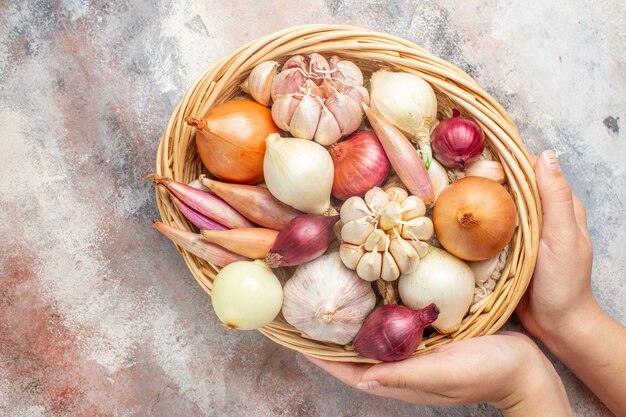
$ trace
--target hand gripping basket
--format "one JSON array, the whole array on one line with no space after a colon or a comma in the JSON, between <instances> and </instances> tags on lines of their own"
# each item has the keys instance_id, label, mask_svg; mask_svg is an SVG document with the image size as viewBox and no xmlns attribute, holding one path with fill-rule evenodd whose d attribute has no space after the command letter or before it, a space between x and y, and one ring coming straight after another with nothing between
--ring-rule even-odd
<instances>
[{"instance_id":1,"label":"hand gripping basket","mask_svg":"<svg viewBox=\"0 0 626 417\"><path fill-rule=\"evenodd\" d=\"M239 87L256 65L269 59L283 62L291 55L317 52L327 57L334 54L355 61L363 71L366 80L372 72L384 67L415 73L430 83L436 93L440 107L455 107L478 122L486 133L487 145L502 164L518 211L518 227L509 249L507 262L502 276L488 301L474 313L466 316L459 330L449 335L434 334L425 336L415 355L427 353L438 347L453 341L496 332L512 314L530 281L536 260L541 218L540 204L531 159L512 121L503 108L465 72L408 41L386 34L350 26L308 25L288 29L254 40L214 64L195 82L176 107L163 134L157 153L156 173L187 183L206 172L197 154L195 143L195 130L183 121L188 116L201 117L212 107L241 94ZM326 360L360 362L375 362L355 354L350 345L344 346L312 340L291 326L280 316L260 330L265 336L286 347ZM196 280L209 295L218 269L184 250L178 248ZM157 189L157 202L163 222L176 227L190 230L194 229L176 209L165 191Z\"/></svg>"}]
</instances>

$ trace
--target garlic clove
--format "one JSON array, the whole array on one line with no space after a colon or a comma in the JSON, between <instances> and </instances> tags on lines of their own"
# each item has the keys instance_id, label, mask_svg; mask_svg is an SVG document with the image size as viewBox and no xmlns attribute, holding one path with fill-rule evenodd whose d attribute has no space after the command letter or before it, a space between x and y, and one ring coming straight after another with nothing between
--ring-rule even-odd
<instances>
[{"instance_id":1,"label":"garlic clove","mask_svg":"<svg viewBox=\"0 0 626 417\"><path fill-rule=\"evenodd\" d=\"M284 69L276 75L273 79L270 91L272 99L276 100L276 98L282 95L298 93L301 87L305 82L306 78L301 68L290 68L286 70Z\"/></svg>"},{"instance_id":2,"label":"garlic clove","mask_svg":"<svg viewBox=\"0 0 626 417\"><path fill-rule=\"evenodd\" d=\"M330 66L327 60L321 55L317 53L312 53L309 57L309 73L313 75L313 80L315 84L320 85L323 80L327 77L327 75L330 71Z\"/></svg>"},{"instance_id":3,"label":"garlic clove","mask_svg":"<svg viewBox=\"0 0 626 417\"><path fill-rule=\"evenodd\" d=\"M365 251L362 246L353 245L351 244L343 243L340 247L339 254L342 261L345 266L355 271L360 260L365 253Z\"/></svg>"},{"instance_id":4,"label":"garlic clove","mask_svg":"<svg viewBox=\"0 0 626 417\"><path fill-rule=\"evenodd\" d=\"M397 200L392 200L382 209L379 220L379 225L383 230L387 231L392 229L402 222L402 210L401 205Z\"/></svg>"},{"instance_id":5,"label":"garlic clove","mask_svg":"<svg viewBox=\"0 0 626 417\"><path fill-rule=\"evenodd\" d=\"M289 125L294 113L300 102L299 99L291 95L283 95L276 98L272 106L271 111L272 119L280 129L287 131L290 129Z\"/></svg>"},{"instance_id":6,"label":"garlic clove","mask_svg":"<svg viewBox=\"0 0 626 417\"><path fill-rule=\"evenodd\" d=\"M369 222L367 218L359 218L361 219L354 220L344 224L341 230L341 237L344 242L351 243L357 245L364 244L368 237L375 229L374 225Z\"/></svg>"},{"instance_id":7,"label":"garlic clove","mask_svg":"<svg viewBox=\"0 0 626 417\"><path fill-rule=\"evenodd\" d=\"M502 166L499 162L495 161L487 160L478 160L469 166L466 171L466 176L480 176L491 179L503 185L506 181L505 173Z\"/></svg>"},{"instance_id":8,"label":"garlic clove","mask_svg":"<svg viewBox=\"0 0 626 417\"><path fill-rule=\"evenodd\" d=\"M499 260L500 254L498 254L493 257L485 260L479 261L471 261L467 262L471 269L473 273L475 280L476 284L483 284L492 277L491 276L496 269Z\"/></svg>"},{"instance_id":9,"label":"garlic clove","mask_svg":"<svg viewBox=\"0 0 626 417\"><path fill-rule=\"evenodd\" d=\"M332 56L330 59L330 67L333 71L332 78L344 84L355 86L362 86L364 81L362 72L358 66L352 62L347 60L343 60L337 56Z\"/></svg>"},{"instance_id":10,"label":"garlic clove","mask_svg":"<svg viewBox=\"0 0 626 417\"><path fill-rule=\"evenodd\" d=\"M381 274L381 278L386 281L394 281L398 279L400 275L400 271L393 257L389 251L385 251L383 254Z\"/></svg>"},{"instance_id":11,"label":"garlic clove","mask_svg":"<svg viewBox=\"0 0 626 417\"><path fill-rule=\"evenodd\" d=\"M362 111L358 104L353 99L346 95L337 91L332 95L326 99L325 104L328 109L334 116L340 128L342 135L346 135L356 131L361 124L362 120Z\"/></svg>"},{"instance_id":12,"label":"garlic clove","mask_svg":"<svg viewBox=\"0 0 626 417\"><path fill-rule=\"evenodd\" d=\"M305 94L300 101L300 103L295 110L290 122L289 121L290 132L293 136L304 139L313 139L318 123L320 117L321 107L320 101L311 94Z\"/></svg>"},{"instance_id":13,"label":"garlic clove","mask_svg":"<svg viewBox=\"0 0 626 417\"><path fill-rule=\"evenodd\" d=\"M381 252L385 251L389 244L389 236L380 229L375 229L368 237L364 245L365 250L370 252L375 251Z\"/></svg>"},{"instance_id":14,"label":"garlic clove","mask_svg":"<svg viewBox=\"0 0 626 417\"><path fill-rule=\"evenodd\" d=\"M243 91L250 94L255 101L266 106L269 106L271 102L271 85L277 70L278 64L276 61L267 61L259 64L252 70L247 80L243 83L241 87Z\"/></svg>"},{"instance_id":15,"label":"garlic clove","mask_svg":"<svg viewBox=\"0 0 626 417\"><path fill-rule=\"evenodd\" d=\"M314 140L322 145L327 146L335 143L342 137L340 128L333 114L324 106L322 106L320 115L316 132L315 130Z\"/></svg>"},{"instance_id":16,"label":"garlic clove","mask_svg":"<svg viewBox=\"0 0 626 417\"><path fill-rule=\"evenodd\" d=\"M340 217L343 224L359 219L363 217L373 217L373 213L370 211L365 202L361 197L357 196L353 196L346 200L341 207L340 212Z\"/></svg>"},{"instance_id":17,"label":"garlic clove","mask_svg":"<svg viewBox=\"0 0 626 417\"><path fill-rule=\"evenodd\" d=\"M430 167L428 169L428 173L431 180L435 198L435 201L441 193L449 184L449 179L448 174L446 170L436 159L432 159Z\"/></svg>"},{"instance_id":18,"label":"garlic clove","mask_svg":"<svg viewBox=\"0 0 626 417\"><path fill-rule=\"evenodd\" d=\"M351 98L360 106L362 104L369 105L369 94L368 90L364 87L360 86L350 86L343 88L342 92Z\"/></svg>"},{"instance_id":19,"label":"garlic clove","mask_svg":"<svg viewBox=\"0 0 626 417\"><path fill-rule=\"evenodd\" d=\"M408 242L403 239L393 239L389 247L389 251L393 257L401 273L406 274L414 272L417 268L420 262L420 258L415 250Z\"/></svg>"},{"instance_id":20,"label":"garlic clove","mask_svg":"<svg viewBox=\"0 0 626 417\"><path fill-rule=\"evenodd\" d=\"M418 217L407 222L403 225L402 230L401 236L405 239L410 240L419 240L426 241L432 238L434 232L434 228L433 223L431 219L427 217Z\"/></svg>"},{"instance_id":21,"label":"garlic clove","mask_svg":"<svg viewBox=\"0 0 626 417\"><path fill-rule=\"evenodd\" d=\"M307 70L307 66L306 59L304 56L300 55L294 55L289 58L283 65L282 71L292 68L299 68L305 71Z\"/></svg>"},{"instance_id":22,"label":"garlic clove","mask_svg":"<svg viewBox=\"0 0 626 417\"><path fill-rule=\"evenodd\" d=\"M416 252L420 258L422 258L428 253L430 245L427 243L419 240L415 240L411 239L407 241L416 251Z\"/></svg>"},{"instance_id":23,"label":"garlic clove","mask_svg":"<svg viewBox=\"0 0 626 417\"><path fill-rule=\"evenodd\" d=\"M408 192L404 189L400 187L390 187L385 190L385 191L389 196L391 200L394 200L400 203L405 200L408 196Z\"/></svg>"},{"instance_id":24,"label":"garlic clove","mask_svg":"<svg viewBox=\"0 0 626 417\"><path fill-rule=\"evenodd\" d=\"M426 207L422 199L417 196L411 195L404 200L401 204L402 209L403 213L403 220L408 221L413 219L424 216L426 212Z\"/></svg>"},{"instance_id":25,"label":"garlic clove","mask_svg":"<svg viewBox=\"0 0 626 417\"><path fill-rule=\"evenodd\" d=\"M389 195L382 190L380 187L375 187L368 191L367 191L364 197L365 202L370 209L373 213L378 213L389 203L390 199Z\"/></svg>"},{"instance_id":26,"label":"garlic clove","mask_svg":"<svg viewBox=\"0 0 626 417\"><path fill-rule=\"evenodd\" d=\"M380 278L382 266L382 254L378 252L366 252L362 257L359 262L356 269L357 274L363 279L367 281L374 281Z\"/></svg>"}]
</instances>

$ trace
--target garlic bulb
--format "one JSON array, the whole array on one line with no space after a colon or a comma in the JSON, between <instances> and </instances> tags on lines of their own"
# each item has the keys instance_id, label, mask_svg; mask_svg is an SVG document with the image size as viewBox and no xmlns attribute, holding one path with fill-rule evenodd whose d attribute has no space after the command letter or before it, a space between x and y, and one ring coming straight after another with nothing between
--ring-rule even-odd
<instances>
[{"instance_id":1,"label":"garlic bulb","mask_svg":"<svg viewBox=\"0 0 626 417\"><path fill-rule=\"evenodd\" d=\"M391 187L385 191L377 187L366 192L364 198L356 196L349 198L341 208L340 214L343 224L341 231L342 244L340 250L341 259L348 268L354 269L361 278L368 281L374 281L381 278L386 281L394 281L402 274L412 273L418 267L421 257L427 253L428 244L424 242L433 237L433 222L427 217L425 203L417 196L409 195L403 188Z\"/></svg>"},{"instance_id":2,"label":"garlic bulb","mask_svg":"<svg viewBox=\"0 0 626 417\"><path fill-rule=\"evenodd\" d=\"M286 283L283 289L283 301L282 312L287 322L314 339L341 344L346 344L350 342L360 329L365 319L375 306L376 300L375 294L370 285L361 279L352 271L343 265L338 253L334 252L298 267L291 279Z\"/></svg>"},{"instance_id":3,"label":"garlic bulb","mask_svg":"<svg viewBox=\"0 0 626 417\"><path fill-rule=\"evenodd\" d=\"M285 204L302 211L313 214L325 214L330 206L330 197L334 173L334 166L329 153L321 146L316 143L306 140L297 138L282 138L277 134L270 134L266 140L266 150L263 167L266 185L272 195Z\"/></svg>"},{"instance_id":4,"label":"garlic bulb","mask_svg":"<svg viewBox=\"0 0 626 417\"><path fill-rule=\"evenodd\" d=\"M401 300L407 306L413 309L422 308L434 302L440 310L439 318L432 324L439 332L447 334L458 330L462 320L468 311L473 299L474 289L474 277L470 268L464 261L439 248L430 247L427 254L422 258L420 264L414 272L402 275L399 280L398 289Z\"/></svg>"},{"instance_id":5,"label":"garlic bulb","mask_svg":"<svg viewBox=\"0 0 626 417\"><path fill-rule=\"evenodd\" d=\"M242 89L261 104L268 105L274 100L271 113L274 121L282 129L288 131L295 137L314 140L323 145L330 145L338 141L341 137L357 130L361 123L363 112L361 104L369 104L369 93L363 85L363 74L355 63L332 56L329 63L321 54L313 53L307 57L296 55L289 58L278 73L276 69L277 64L273 61L263 62L253 69L247 81L242 85Z\"/></svg>"}]
</instances>

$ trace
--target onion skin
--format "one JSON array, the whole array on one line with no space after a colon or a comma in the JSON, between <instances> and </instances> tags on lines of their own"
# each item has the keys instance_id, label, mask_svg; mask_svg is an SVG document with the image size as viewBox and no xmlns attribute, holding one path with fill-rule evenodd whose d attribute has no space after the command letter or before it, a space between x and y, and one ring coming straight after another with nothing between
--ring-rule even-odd
<instances>
[{"instance_id":1,"label":"onion skin","mask_svg":"<svg viewBox=\"0 0 626 417\"><path fill-rule=\"evenodd\" d=\"M268 189L260 186L240 184L230 184L202 177L201 181L210 191L224 200L246 218L259 225L274 230L281 230L292 220L303 213L281 202L272 195Z\"/></svg>"},{"instance_id":2,"label":"onion skin","mask_svg":"<svg viewBox=\"0 0 626 417\"><path fill-rule=\"evenodd\" d=\"M450 253L464 260L473 261L485 260L498 254L512 238L516 228L516 208L512 198L503 186L490 179L476 176L470 176L462 179L449 186L441 193L433 210L433 220L435 232L440 243Z\"/></svg>"},{"instance_id":3,"label":"onion skin","mask_svg":"<svg viewBox=\"0 0 626 417\"><path fill-rule=\"evenodd\" d=\"M389 161L382 146L375 133L371 131L362 131L353 134L345 140L330 147L329 152L332 158L335 169L332 191L332 195L339 200L345 200L353 196L363 197L368 190L381 185L387 177L390 166Z\"/></svg>"},{"instance_id":4,"label":"onion skin","mask_svg":"<svg viewBox=\"0 0 626 417\"><path fill-rule=\"evenodd\" d=\"M167 225L159 221L154 221L153 226L160 232L171 240L177 245L189 252L210 263L219 267L223 267L237 261L244 261L249 259L243 256L236 254L217 245L210 243L203 239L201 235Z\"/></svg>"},{"instance_id":5,"label":"onion skin","mask_svg":"<svg viewBox=\"0 0 626 417\"><path fill-rule=\"evenodd\" d=\"M277 231L264 228L239 228L241 229L223 230L202 230L201 234L206 241L219 245L233 252L251 259L262 259L266 257L273 245L279 232Z\"/></svg>"},{"instance_id":6,"label":"onion skin","mask_svg":"<svg viewBox=\"0 0 626 417\"><path fill-rule=\"evenodd\" d=\"M411 356L417 349L422 339L424 328L436 320L439 314L439 310L435 304L431 304L420 310L414 310L401 305L384 305L375 310L367 319L353 341L354 349L360 355L372 359L387 362L404 360Z\"/></svg>"},{"instance_id":7,"label":"onion skin","mask_svg":"<svg viewBox=\"0 0 626 417\"><path fill-rule=\"evenodd\" d=\"M201 214L195 210L188 206L175 196L170 193L170 197L178 209L183 215L187 220L200 230L228 230L228 227L224 226Z\"/></svg>"},{"instance_id":8,"label":"onion skin","mask_svg":"<svg viewBox=\"0 0 626 417\"><path fill-rule=\"evenodd\" d=\"M363 105L365 112L372 127L379 139L391 164L402 182L412 194L416 195L422 199L426 205L431 205L434 200L434 194L430 177L421 158L411 143L402 132L381 115L367 106Z\"/></svg>"},{"instance_id":9,"label":"onion skin","mask_svg":"<svg viewBox=\"0 0 626 417\"><path fill-rule=\"evenodd\" d=\"M270 267L274 268L278 267L299 265L317 258L323 254L326 250L335 236L334 230L334 226L339 219L339 215L333 216L328 216L309 214L304 214L297 217L288 224L278 235L271 250L266 259L266 261Z\"/></svg>"},{"instance_id":10,"label":"onion skin","mask_svg":"<svg viewBox=\"0 0 626 417\"><path fill-rule=\"evenodd\" d=\"M478 124L471 119L459 116L444 120L433 130L431 137L433 153L438 161L443 165L449 168L464 170L482 154L485 144L484 133Z\"/></svg>"},{"instance_id":11,"label":"onion skin","mask_svg":"<svg viewBox=\"0 0 626 417\"><path fill-rule=\"evenodd\" d=\"M224 201L215 195L202 191L190 186L176 181L168 177L162 176L155 174L149 174L144 179L151 179L153 183L164 187L188 206L203 215L229 228L253 227L252 223Z\"/></svg>"},{"instance_id":12,"label":"onion skin","mask_svg":"<svg viewBox=\"0 0 626 417\"><path fill-rule=\"evenodd\" d=\"M280 133L280 130L274 123L269 109L251 100L231 100L209 110L201 120L189 117L185 120L189 125L196 127L196 144L200 158L207 169L218 178L228 182L237 183L254 184L263 181L263 160L265 152L265 138L272 133Z\"/></svg>"}]
</instances>

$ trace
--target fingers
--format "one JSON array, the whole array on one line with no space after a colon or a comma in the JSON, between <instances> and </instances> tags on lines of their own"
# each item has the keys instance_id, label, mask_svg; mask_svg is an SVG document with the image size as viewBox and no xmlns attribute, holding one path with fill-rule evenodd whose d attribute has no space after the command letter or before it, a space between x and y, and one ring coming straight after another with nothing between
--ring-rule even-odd
<instances>
[{"instance_id":1,"label":"fingers","mask_svg":"<svg viewBox=\"0 0 626 417\"><path fill-rule=\"evenodd\" d=\"M587 225L586 209L584 205L580 199L573 193L573 202L575 217L580 230L585 236L589 238L589 235Z\"/></svg>"},{"instance_id":2,"label":"fingers","mask_svg":"<svg viewBox=\"0 0 626 417\"><path fill-rule=\"evenodd\" d=\"M543 233L545 237L556 236L566 239L573 236L577 230L577 223L574 209L573 196L572 192L561 170L556 154L551 149L543 152L537 160L535 167L538 186L542 204L544 220Z\"/></svg>"},{"instance_id":3,"label":"fingers","mask_svg":"<svg viewBox=\"0 0 626 417\"><path fill-rule=\"evenodd\" d=\"M363 373L373 365L342 362L336 362L323 360L306 355L304 355L309 361L323 369L331 375L348 385L355 388L361 382ZM370 388L370 389L375 388L374 386L370 387L363 385L361 388L365 389Z\"/></svg>"}]
</instances>

